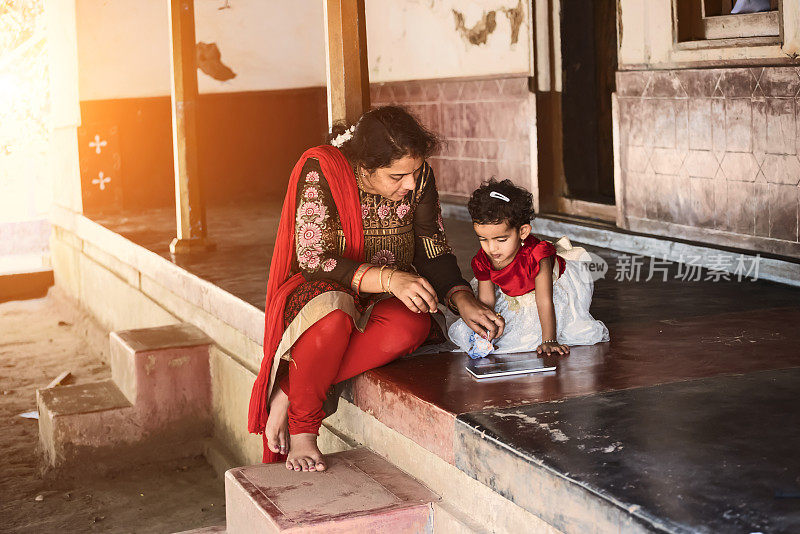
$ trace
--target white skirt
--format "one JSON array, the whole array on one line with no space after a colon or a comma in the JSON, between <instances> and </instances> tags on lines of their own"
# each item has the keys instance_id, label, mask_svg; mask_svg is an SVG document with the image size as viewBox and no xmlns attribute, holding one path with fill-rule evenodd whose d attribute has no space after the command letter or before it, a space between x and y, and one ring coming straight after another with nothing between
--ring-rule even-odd
<instances>
[{"instance_id":1,"label":"white skirt","mask_svg":"<svg viewBox=\"0 0 800 534\"><path fill-rule=\"evenodd\" d=\"M568 259L563 273L553 284L553 302L556 319L557 339L560 344L569 345L590 345L610 340L609 331L603 322L594 319L589 312L593 291L593 282L589 276L581 276L579 262ZM504 334L493 342L495 348L494 353L534 352L542 342L542 330L535 299L535 291L516 297L510 297L496 287L495 295L496 299L495 309L505 320ZM473 332L462 319L458 319L448 328L448 334L452 342L465 352L471 347L470 336ZM477 291L477 280L473 279L471 283L473 291Z\"/></svg>"}]
</instances>

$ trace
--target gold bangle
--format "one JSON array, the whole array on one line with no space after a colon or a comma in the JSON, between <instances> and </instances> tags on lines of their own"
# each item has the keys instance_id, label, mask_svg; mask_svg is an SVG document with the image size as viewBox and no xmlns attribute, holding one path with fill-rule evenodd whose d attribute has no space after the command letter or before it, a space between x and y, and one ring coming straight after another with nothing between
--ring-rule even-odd
<instances>
[{"instance_id":1,"label":"gold bangle","mask_svg":"<svg viewBox=\"0 0 800 534\"><path fill-rule=\"evenodd\" d=\"M396 269L392 269L388 277L387 282L387 292L392 295L394 295L390 288L391 278L392 280L393 275L398 269L394 268Z\"/></svg>"},{"instance_id":2,"label":"gold bangle","mask_svg":"<svg viewBox=\"0 0 800 534\"><path fill-rule=\"evenodd\" d=\"M360 287L364 277L369 270L373 268L373 266L369 264L361 264L354 275L351 285L352 289L357 293L361 292L360 291Z\"/></svg>"},{"instance_id":3,"label":"gold bangle","mask_svg":"<svg viewBox=\"0 0 800 534\"><path fill-rule=\"evenodd\" d=\"M386 265L381 265L379 271L379 280L381 288L383 292L387 292L387 290L384 286L382 275L383 270L386 268Z\"/></svg>"}]
</instances>

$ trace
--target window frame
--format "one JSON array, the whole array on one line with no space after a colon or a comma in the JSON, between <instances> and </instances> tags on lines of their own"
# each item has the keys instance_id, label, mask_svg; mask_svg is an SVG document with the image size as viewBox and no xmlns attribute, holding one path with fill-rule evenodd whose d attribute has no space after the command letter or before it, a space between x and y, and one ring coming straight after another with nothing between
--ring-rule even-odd
<instances>
[{"instance_id":1,"label":"window frame","mask_svg":"<svg viewBox=\"0 0 800 534\"><path fill-rule=\"evenodd\" d=\"M677 50L691 50L715 48L727 48L778 45L783 44L783 0L777 0L775 9L770 11L748 14L723 15L706 13L707 2L715 0L672 0L673 28L673 48Z\"/></svg>"}]
</instances>

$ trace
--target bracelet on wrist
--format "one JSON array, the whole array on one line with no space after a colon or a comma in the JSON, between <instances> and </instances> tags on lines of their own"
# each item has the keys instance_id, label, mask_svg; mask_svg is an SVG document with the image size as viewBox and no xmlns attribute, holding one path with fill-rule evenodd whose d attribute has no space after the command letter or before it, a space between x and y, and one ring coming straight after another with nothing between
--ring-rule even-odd
<instances>
[{"instance_id":1,"label":"bracelet on wrist","mask_svg":"<svg viewBox=\"0 0 800 534\"><path fill-rule=\"evenodd\" d=\"M384 270L386 267L386 265L382 265L379 269L379 280L381 289L383 292L387 292L387 290L385 286L384 285L382 274Z\"/></svg>"},{"instance_id":2,"label":"bracelet on wrist","mask_svg":"<svg viewBox=\"0 0 800 534\"><path fill-rule=\"evenodd\" d=\"M387 291L390 295L394 295L392 291L391 290L391 281L394 274L398 269L397 268L393 268L389 274L387 281Z\"/></svg>"},{"instance_id":3,"label":"bracelet on wrist","mask_svg":"<svg viewBox=\"0 0 800 534\"><path fill-rule=\"evenodd\" d=\"M361 284L367 272L375 266L368 264L362 264L356 271L353 277L351 285L352 289L357 293L359 293Z\"/></svg>"}]
</instances>

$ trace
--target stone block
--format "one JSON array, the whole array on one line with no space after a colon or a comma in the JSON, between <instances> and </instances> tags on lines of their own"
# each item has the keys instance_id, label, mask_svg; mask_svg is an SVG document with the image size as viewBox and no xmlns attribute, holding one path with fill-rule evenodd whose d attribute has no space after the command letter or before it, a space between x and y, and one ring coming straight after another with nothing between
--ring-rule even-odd
<instances>
[{"instance_id":1,"label":"stone block","mask_svg":"<svg viewBox=\"0 0 800 534\"><path fill-rule=\"evenodd\" d=\"M184 323L159 327L114 332L110 333L110 348L112 377L128 400L147 416L142 421L149 428L185 428L210 426L211 392L209 365L209 346L213 341L195 326Z\"/></svg>"},{"instance_id":2,"label":"stone block","mask_svg":"<svg viewBox=\"0 0 800 534\"><path fill-rule=\"evenodd\" d=\"M277 532L332 533L367 532L408 533L433 532L433 503L439 501L439 497L419 482L369 450L361 448L327 456L328 469L323 473L290 471L282 464L263 464L231 469L225 475L227 532L231 534Z\"/></svg>"},{"instance_id":3,"label":"stone block","mask_svg":"<svg viewBox=\"0 0 800 534\"><path fill-rule=\"evenodd\" d=\"M47 464L54 467L60 466L139 439L138 425L132 424L136 420L134 408L111 380L87 384L65 386L37 390L37 402L39 413L39 426L40 442Z\"/></svg>"}]
</instances>

